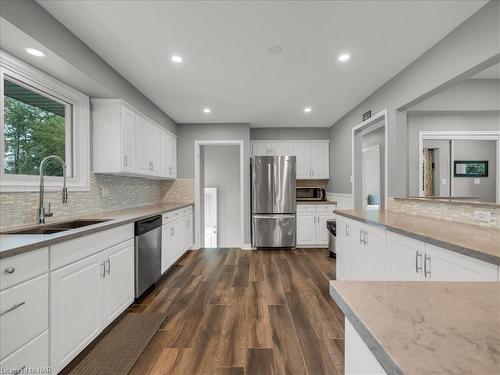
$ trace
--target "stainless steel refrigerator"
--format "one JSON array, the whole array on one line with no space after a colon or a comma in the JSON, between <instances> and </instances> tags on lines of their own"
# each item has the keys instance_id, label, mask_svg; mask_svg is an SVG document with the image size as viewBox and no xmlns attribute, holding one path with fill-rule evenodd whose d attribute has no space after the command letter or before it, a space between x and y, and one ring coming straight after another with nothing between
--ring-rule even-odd
<instances>
[{"instance_id":1,"label":"stainless steel refrigerator","mask_svg":"<svg viewBox=\"0 0 500 375\"><path fill-rule=\"evenodd\" d=\"M288 248L296 246L296 156L254 156L251 161L252 243L253 247L283 247Z\"/></svg>"}]
</instances>

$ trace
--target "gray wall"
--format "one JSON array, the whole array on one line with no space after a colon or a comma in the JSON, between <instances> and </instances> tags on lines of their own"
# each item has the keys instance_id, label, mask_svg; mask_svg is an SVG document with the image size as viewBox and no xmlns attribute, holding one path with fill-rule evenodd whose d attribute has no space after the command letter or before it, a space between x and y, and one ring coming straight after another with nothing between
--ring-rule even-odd
<instances>
[{"instance_id":1,"label":"gray wall","mask_svg":"<svg viewBox=\"0 0 500 375\"><path fill-rule=\"evenodd\" d=\"M409 195L418 195L418 181L419 177L418 168L418 135L420 131L483 131L500 130L500 112L493 113L493 112L437 113L426 113L413 113L408 115L408 146L407 150L408 154L409 190Z\"/></svg>"},{"instance_id":2,"label":"gray wall","mask_svg":"<svg viewBox=\"0 0 500 375\"><path fill-rule=\"evenodd\" d=\"M331 127L330 162L330 180L328 191L338 193L351 193L351 129L362 121L362 113L368 110L376 113L384 109L388 109L388 120L389 142L387 146L389 158L389 180L388 193L393 196L407 194L407 135L405 117L396 110L409 107L456 82L467 74L475 73L500 60L500 2L491 1L411 64L348 113Z\"/></svg>"},{"instance_id":3,"label":"gray wall","mask_svg":"<svg viewBox=\"0 0 500 375\"><path fill-rule=\"evenodd\" d=\"M454 160L488 160L489 164L489 172L488 177L480 177L480 184L474 184L474 178L470 177L453 177L453 196L470 196L479 197L480 201L492 202L496 202L496 174L498 170L496 163L496 141L480 140L454 140L453 147Z\"/></svg>"},{"instance_id":4,"label":"gray wall","mask_svg":"<svg viewBox=\"0 0 500 375\"><path fill-rule=\"evenodd\" d=\"M330 130L328 127L301 128L291 127L285 127L281 128L250 128L250 139L253 140L329 140Z\"/></svg>"},{"instance_id":5,"label":"gray wall","mask_svg":"<svg viewBox=\"0 0 500 375\"><path fill-rule=\"evenodd\" d=\"M0 5L0 13L2 17L22 31L83 73L104 87L112 98L122 98L167 129L175 133L177 132L177 127L175 122L129 82L118 73L83 42L36 2L31 0L1 0Z\"/></svg>"},{"instance_id":6,"label":"gray wall","mask_svg":"<svg viewBox=\"0 0 500 375\"><path fill-rule=\"evenodd\" d=\"M245 169L244 173L245 177L244 189L245 197L245 210L244 214L245 222L245 243L250 244L250 185L249 181L250 171L250 126L247 124L180 124L178 128L178 137L177 141L178 157L178 177L183 178L194 178L194 141L199 140L243 140L244 144L244 149Z\"/></svg>"},{"instance_id":7,"label":"gray wall","mask_svg":"<svg viewBox=\"0 0 500 375\"><path fill-rule=\"evenodd\" d=\"M205 171L204 174L204 187L217 187L217 214L218 236L218 247L238 247L241 245L240 228L240 172L239 147L231 145L209 145L203 146Z\"/></svg>"},{"instance_id":8,"label":"gray wall","mask_svg":"<svg viewBox=\"0 0 500 375\"><path fill-rule=\"evenodd\" d=\"M496 79L467 79L457 83L410 108L409 111L482 111L500 110L500 80Z\"/></svg>"}]
</instances>

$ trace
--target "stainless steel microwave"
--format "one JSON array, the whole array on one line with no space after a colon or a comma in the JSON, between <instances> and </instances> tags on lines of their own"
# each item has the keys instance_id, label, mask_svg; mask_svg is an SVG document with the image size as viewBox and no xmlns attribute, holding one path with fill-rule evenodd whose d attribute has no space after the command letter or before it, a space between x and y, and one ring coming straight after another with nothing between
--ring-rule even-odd
<instances>
[{"instance_id":1,"label":"stainless steel microwave","mask_svg":"<svg viewBox=\"0 0 500 375\"><path fill-rule=\"evenodd\" d=\"M299 201L321 201L325 200L325 189L324 189L320 187L297 187L296 190L296 199Z\"/></svg>"}]
</instances>

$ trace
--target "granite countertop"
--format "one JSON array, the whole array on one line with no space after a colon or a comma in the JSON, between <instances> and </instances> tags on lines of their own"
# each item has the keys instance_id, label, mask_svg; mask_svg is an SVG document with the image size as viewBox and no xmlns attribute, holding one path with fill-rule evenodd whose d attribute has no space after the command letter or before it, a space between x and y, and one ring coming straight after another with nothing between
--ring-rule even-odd
<instances>
[{"instance_id":1,"label":"granite countertop","mask_svg":"<svg viewBox=\"0 0 500 375\"><path fill-rule=\"evenodd\" d=\"M133 208L111 211L58 221L52 221L44 226L49 226L61 222L78 219L108 219L108 221L80 228L68 230L52 234L26 234L22 235L12 234L0 234L0 259L59 243L122 225L135 222L153 215L160 214L193 205L190 201L185 203L165 203ZM20 230L26 228L36 227L36 225L27 225L13 229Z\"/></svg>"},{"instance_id":2,"label":"granite countertop","mask_svg":"<svg viewBox=\"0 0 500 375\"><path fill-rule=\"evenodd\" d=\"M339 210L333 211L338 215L370 224L379 225L387 228L388 231L397 233L453 251L491 263L496 265L500 265L500 229L438 219L416 215L399 213L381 210L366 210Z\"/></svg>"},{"instance_id":3,"label":"granite countertop","mask_svg":"<svg viewBox=\"0 0 500 375\"><path fill-rule=\"evenodd\" d=\"M372 282L330 281L330 294L368 347L388 374L500 374L500 283L496 282Z\"/></svg>"},{"instance_id":4,"label":"granite countertop","mask_svg":"<svg viewBox=\"0 0 500 375\"><path fill-rule=\"evenodd\" d=\"M328 200L318 201L310 200L312 201L304 200L305 201L297 200L296 203L298 204L302 204L306 205L313 204L311 205L319 204L330 205L328 204L335 205L338 203L335 201Z\"/></svg>"}]
</instances>

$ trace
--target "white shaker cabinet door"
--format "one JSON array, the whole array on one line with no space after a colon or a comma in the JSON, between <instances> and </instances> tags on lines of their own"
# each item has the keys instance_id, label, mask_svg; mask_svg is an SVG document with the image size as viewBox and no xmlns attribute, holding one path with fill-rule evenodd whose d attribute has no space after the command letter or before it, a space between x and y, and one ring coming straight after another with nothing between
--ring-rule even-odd
<instances>
[{"instance_id":1,"label":"white shaker cabinet door","mask_svg":"<svg viewBox=\"0 0 500 375\"><path fill-rule=\"evenodd\" d=\"M161 132L159 128L153 124L149 122L149 136L148 143L150 155L151 165L151 173L157 176L161 176L161 153L160 136L160 132Z\"/></svg>"},{"instance_id":2,"label":"white shaker cabinet door","mask_svg":"<svg viewBox=\"0 0 500 375\"><path fill-rule=\"evenodd\" d=\"M437 247L433 245L426 244L426 254L424 270L427 274L427 279L434 281L498 281L499 266L489 263L448 250Z\"/></svg>"},{"instance_id":3,"label":"white shaker cabinet door","mask_svg":"<svg viewBox=\"0 0 500 375\"><path fill-rule=\"evenodd\" d=\"M423 262L425 254L425 243L403 236L389 232L387 234L387 257L388 279L395 281L413 281L424 280L423 266Z\"/></svg>"},{"instance_id":4,"label":"white shaker cabinet door","mask_svg":"<svg viewBox=\"0 0 500 375\"><path fill-rule=\"evenodd\" d=\"M327 221L330 220L334 219L334 217L333 213L318 213L317 215L316 230L316 243L319 245L327 245L328 243L328 239L329 233L326 226Z\"/></svg>"},{"instance_id":5,"label":"white shaker cabinet door","mask_svg":"<svg viewBox=\"0 0 500 375\"><path fill-rule=\"evenodd\" d=\"M316 216L315 212L297 212L297 245L314 245L316 240Z\"/></svg>"},{"instance_id":6,"label":"white shaker cabinet door","mask_svg":"<svg viewBox=\"0 0 500 375\"><path fill-rule=\"evenodd\" d=\"M151 174L151 141L152 133L149 126L151 126L147 120L141 116L137 115L136 118L136 137L135 135L136 166L137 170L143 174Z\"/></svg>"},{"instance_id":7,"label":"white shaker cabinet door","mask_svg":"<svg viewBox=\"0 0 500 375\"><path fill-rule=\"evenodd\" d=\"M311 157L311 148L310 143L302 142L293 142L291 145L291 155L296 156L296 179L312 179Z\"/></svg>"},{"instance_id":8,"label":"white shaker cabinet door","mask_svg":"<svg viewBox=\"0 0 500 375\"><path fill-rule=\"evenodd\" d=\"M136 120L136 114L131 110L122 104L120 107L121 115L121 136L122 158L122 166L124 170L131 171L135 169L135 154Z\"/></svg>"},{"instance_id":9,"label":"white shaker cabinet door","mask_svg":"<svg viewBox=\"0 0 500 375\"><path fill-rule=\"evenodd\" d=\"M290 155L290 144L286 142L275 142L270 144L269 155Z\"/></svg>"},{"instance_id":10,"label":"white shaker cabinet door","mask_svg":"<svg viewBox=\"0 0 500 375\"><path fill-rule=\"evenodd\" d=\"M253 142L252 145L252 155L255 156L264 156L268 155L269 147L270 149L270 144L266 142Z\"/></svg>"},{"instance_id":11,"label":"white shaker cabinet door","mask_svg":"<svg viewBox=\"0 0 500 375\"><path fill-rule=\"evenodd\" d=\"M106 274L103 280L103 326L105 327L123 312L134 301L134 240L131 239L127 241L105 250L104 254L105 270Z\"/></svg>"},{"instance_id":12,"label":"white shaker cabinet door","mask_svg":"<svg viewBox=\"0 0 500 375\"><path fill-rule=\"evenodd\" d=\"M311 145L311 162L312 178L317 179L329 179L329 142L313 142Z\"/></svg>"},{"instance_id":13,"label":"white shaker cabinet door","mask_svg":"<svg viewBox=\"0 0 500 375\"><path fill-rule=\"evenodd\" d=\"M97 254L51 272L51 309L50 318L51 324L50 328L51 346L51 364L55 373L59 371L65 366L101 332L102 310L101 285L104 274L104 262L101 254Z\"/></svg>"},{"instance_id":14,"label":"white shaker cabinet door","mask_svg":"<svg viewBox=\"0 0 500 375\"><path fill-rule=\"evenodd\" d=\"M342 219L337 219L336 228L336 244L335 248L336 252L336 280L349 280L351 276L350 273L350 228L350 224L346 221Z\"/></svg>"}]
</instances>

